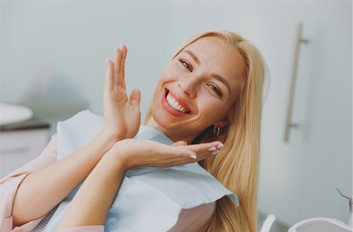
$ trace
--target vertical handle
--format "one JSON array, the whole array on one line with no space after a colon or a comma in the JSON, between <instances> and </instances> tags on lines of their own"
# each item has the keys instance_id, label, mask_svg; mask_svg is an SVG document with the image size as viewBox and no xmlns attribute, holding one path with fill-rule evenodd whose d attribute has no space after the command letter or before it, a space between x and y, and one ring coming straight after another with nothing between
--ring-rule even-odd
<instances>
[{"instance_id":1,"label":"vertical handle","mask_svg":"<svg viewBox=\"0 0 353 232\"><path fill-rule=\"evenodd\" d=\"M296 81L297 77L298 66L300 53L300 47L301 43L306 43L309 41L307 40L302 38L302 31L303 25L300 21L297 26L296 38L295 39L294 53L292 66L291 79L289 92L288 105L286 118L284 142L288 143L289 141L290 128L297 128L298 124L293 123L292 120L292 115L294 99Z\"/></svg>"}]
</instances>

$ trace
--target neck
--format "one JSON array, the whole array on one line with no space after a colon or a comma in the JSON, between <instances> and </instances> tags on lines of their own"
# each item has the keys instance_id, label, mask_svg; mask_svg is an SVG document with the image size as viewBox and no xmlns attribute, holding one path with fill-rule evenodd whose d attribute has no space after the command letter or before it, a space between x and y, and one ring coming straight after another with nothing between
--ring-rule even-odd
<instances>
[{"instance_id":1,"label":"neck","mask_svg":"<svg viewBox=\"0 0 353 232\"><path fill-rule=\"evenodd\" d=\"M183 135L178 131L174 129L170 129L163 127L155 121L153 117L152 116L146 124L146 126L152 127L160 131L161 132L174 142L180 141L184 141L188 143L186 144L191 144L194 138L194 136L187 136Z\"/></svg>"}]
</instances>

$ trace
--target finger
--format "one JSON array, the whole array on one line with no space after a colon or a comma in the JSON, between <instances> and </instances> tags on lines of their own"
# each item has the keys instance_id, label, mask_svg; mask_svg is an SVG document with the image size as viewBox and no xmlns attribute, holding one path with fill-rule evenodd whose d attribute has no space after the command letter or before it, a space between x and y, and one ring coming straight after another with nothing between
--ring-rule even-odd
<instances>
[{"instance_id":1,"label":"finger","mask_svg":"<svg viewBox=\"0 0 353 232\"><path fill-rule=\"evenodd\" d=\"M182 157L196 159L197 157L196 153L193 151L184 147L178 146L166 146L165 151L162 151L166 154L173 156L177 156Z\"/></svg>"},{"instance_id":2,"label":"finger","mask_svg":"<svg viewBox=\"0 0 353 232\"><path fill-rule=\"evenodd\" d=\"M121 70L120 68L121 72L120 70L121 83L123 88L126 89L125 76L125 65L127 53L127 49L126 45L122 44L120 47L120 48L122 52L121 62L120 64Z\"/></svg>"},{"instance_id":3,"label":"finger","mask_svg":"<svg viewBox=\"0 0 353 232\"><path fill-rule=\"evenodd\" d=\"M113 65L111 61L109 60L107 60L106 65L105 81L104 85L106 90L111 90L113 87Z\"/></svg>"},{"instance_id":4,"label":"finger","mask_svg":"<svg viewBox=\"0 0 353 232\"><path fill-rule=\"evenodd\" d=\"M186 146L187 144L187 142L183 141L179 141L171 145L174 146Z\"/></svg>"},{"instance_id":5,"label":"finger","mask_svg":"<svg viewBox=\"0 0 353 232\"><path fill-rule=\"evenodd\" d=\"M130 97L130 103L134 108L139 109L140 109L141 94L139 89L135 89L131 92Z\"/></svg>"},{"instance_id":6,"label":"finger","mask_svg":"<svg viewBox=\"0 0 353 232\"><path fill-rule=\"evenodd\" d=\"M206 153L202 154L198 154L196 159L196 163L197 162L207 159L212 158L210 159L215 158L215 155L209 154L211 153L205 154Z\"/></svg>"},{"instance_id":7,"label":"finger","mask_svg":"<svg viewBox=\"0 0 353 232\"><path fill-rule=\"evenodd\" d=\"M218 148L221 144L223 146L222 142L216 141L215 142L198 144L191 145L185 146L166 146L170 148L165 150L166 154L184 157L191 158L195 160L201 160L216 154L215 152L216 150L218 154Z\"/></svg>"},{"instance_id":8,"label":"finger","mask_svg":"<svg viewBox=\"0 0 353 232\"><path fill-rule=\"evenodd\" d=\"M120 70L121 68L120 64L121 62L121 50L118 48L116 48L115 53L114 70L114 86L120 86L121 84Z\"/></svg>"},{"instance_id":9,"label":"finger","mask_svg":"<svg viewBox=\"0 0 353 232\"><path fill-rule=\"evenodd\" d=\"M204 153L211 152L221 149L223 146L223 144L221 142L217 141L214 142L198 144L194 144L186 146L189 149L193 151L198 154Z\"/></svg>"},{"instance_id":10,"label":"finger","mask_svg":"<svg viewBox=\"0 0 353 232\"><path fill-rule=\"evenodd\" d=\"M202 160L208 158L212 156L215 156L219 154L221 150L221 149L225 146L221 143L216 146L215 146L210 149L209 149L206 151L199 153L198 154L198 160Z\"/></svg>"}]
</instances>

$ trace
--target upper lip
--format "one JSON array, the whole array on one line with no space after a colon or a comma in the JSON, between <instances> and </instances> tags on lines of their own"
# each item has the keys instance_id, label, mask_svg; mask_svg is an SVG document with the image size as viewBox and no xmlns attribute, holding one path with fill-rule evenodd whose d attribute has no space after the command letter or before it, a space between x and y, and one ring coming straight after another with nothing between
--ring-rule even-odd
<instances>
[{"instance_id":1,"label":"upper lip","mask_svg":"<svg viewBox=\"0 0 353 232\"><path fill-rule=\"evenodd\" d=\"M166 89L167 94L169 93L185 110L188 114L189 113L191 112L190 108L184 100L179 97L171 91L168 89Z\"/></svg>"}]
</instances>

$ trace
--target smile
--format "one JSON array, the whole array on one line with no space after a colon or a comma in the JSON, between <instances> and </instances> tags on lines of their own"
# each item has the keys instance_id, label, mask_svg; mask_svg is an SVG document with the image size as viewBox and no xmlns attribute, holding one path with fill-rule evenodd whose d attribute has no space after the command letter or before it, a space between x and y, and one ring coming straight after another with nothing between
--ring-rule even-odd
<instances>
[{"instance_id":1,"label":"smile","mask_svg":"<svg viewBox=\"0 0 353 232\"><path fill-rule=\"evenodd\" d=\"M166 98L167 100L167 102L169 105L170 106L174 109L180 112L185 113L186 113L186 111L183 106L180 105L177 101L177 100L173 98L174 97L170 95L172 94L168 94Z\"/></svg>"},{"instance_id":2,"label":"smile","mask_svg":"<svg viewBox=\"0 0 353 232\"><path fill-rule=\"evenodd\" d=\"M191 113L188 106L184 103L182 99L180 99L172 94L169 90L165 89L165 95L162 101L162 103L168 112L169 112L175 116L180 116Z\"/></svg>"}]
</instances>

